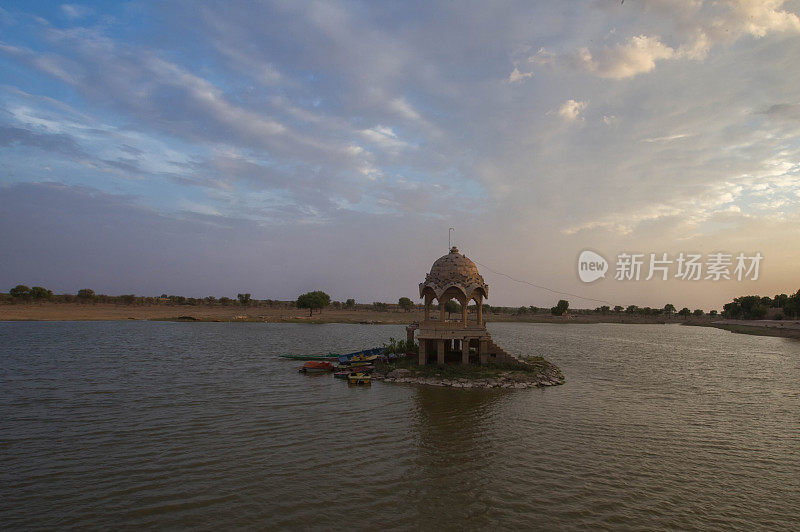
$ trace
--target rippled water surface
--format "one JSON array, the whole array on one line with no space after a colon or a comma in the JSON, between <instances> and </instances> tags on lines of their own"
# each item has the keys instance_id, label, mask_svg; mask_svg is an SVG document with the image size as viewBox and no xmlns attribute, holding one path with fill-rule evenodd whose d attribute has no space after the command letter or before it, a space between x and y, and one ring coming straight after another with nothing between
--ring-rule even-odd
<instances>
[{"instance_id":1,"label":"rippled water surface","mask_svg":"<svg viewBox=\"0 0 800 532\"><path fill-rule=\"evenodd\" d=\"M303 376L294 371L298 363L276 358L279 353L358 349L406 335L401 326L126 322L0 323L0 528L62 527L323 528L679 528L796 529L800 526L800 341L740 335L714 329L656 325L617 325L490 324L495 340L513 352L543 355L561 367L568 381L562 387L522 390L463 390L374 383L370 388L352 388L329 376Z\"/></svg>"}]
</instances>

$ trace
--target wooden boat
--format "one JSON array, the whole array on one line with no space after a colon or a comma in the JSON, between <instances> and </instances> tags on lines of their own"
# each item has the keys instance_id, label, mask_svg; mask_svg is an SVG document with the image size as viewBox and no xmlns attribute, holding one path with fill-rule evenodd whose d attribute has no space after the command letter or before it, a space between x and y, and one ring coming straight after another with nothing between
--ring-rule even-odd
<instances>
[{"instance_id":1,"label":"wooden boat","mask_svg":"<svg viewBox=\"0 0 800 532\"><path fill-rule=\"evenodd\" d=\"M341 364L346 364L350 362L357 357L369 357L379 355L384 351L384 347L377 347L369 349L346 354L339 355L338 359Z\"/></svg>"},{"instance_id":2,"label":"wooden boat","mask_svg":"<svg viewBox=\"0 0 800 532\"><path fill-rule=\"evenodd\" d=\"M310 354L298 354L280 355L281 358L285 358L293 360L326 360L335 359L340 355L331 353L314 353Z\"/></svg>"},{"instance_id":3,"label":"wooden boat","mask_svg":"<svg viewBox=\"0 0 800 532\"><path fill-rule=\"evenodd\" d=\"M358 385L369 385L371 382L371 375L364 373L358 372L360 373L352 373L348 375L348 380L349 384Z\"/></svg>"},{"instance_id":4,"label":"wooden boat","mask_svg":"<svg viewBox=\"0 0 800 532\"><path fill-rule=\"evenodd\" d=\"M349 360L351 366L362 366L369 365L374 363L378 360L381 355L373 355L369 356L361 355L357 355Z\"/></svg>"},{"instance_id":5,"label":"wooden boat","mask_svg":"<svg viewBox=\"0 0 800 532\"><path fill-rule=\"evenodd\" d=\"M307 361L299 370L300 372L307 373L321 373L333 371L333 364L329 362L321 361Z\"/></svg>"}]
</instances>

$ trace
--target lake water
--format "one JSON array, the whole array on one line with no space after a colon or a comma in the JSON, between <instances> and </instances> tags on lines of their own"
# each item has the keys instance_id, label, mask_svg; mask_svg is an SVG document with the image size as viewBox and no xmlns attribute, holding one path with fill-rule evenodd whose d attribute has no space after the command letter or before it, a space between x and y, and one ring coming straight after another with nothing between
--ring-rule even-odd
<instances>
[{"instance_id":1,"label":"lake water","mask_svg":"<svg viewBox=\"0 0 800 532\"><path fill-rule=\"evenodd\" d=\"M296 373L298 363L276 358L281 353L355 350L406 336L402 326L127 322L0 323L0 527L5 529L66 527L111 528L125 527L317 529L384 528L408 529L505 528L548 529L592 528L637 529L689 528L797 530L800 525L800 342L782 338L745 336L708 328L655 325L489 324L496 342L513 352L543 355L562 368L567 380L564 386L524 390L464 390L379 383L356 389L329 376L306 376Z\"/></svg>"}]
</instances>

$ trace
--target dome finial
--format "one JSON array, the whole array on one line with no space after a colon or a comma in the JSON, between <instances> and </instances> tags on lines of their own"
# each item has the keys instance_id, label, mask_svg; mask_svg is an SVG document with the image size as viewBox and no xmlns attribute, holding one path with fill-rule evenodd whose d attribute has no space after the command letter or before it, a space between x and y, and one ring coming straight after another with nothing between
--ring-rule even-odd
<instances>
[{"instance_id":1,"label":"dome finial","mask_svg":"<svg viewBox=\"0 0 800 532\"><path fill-rule=\"evenodd\" d=\"M456 246L452 246L450 249L450 253L458 253L459 251L457 247Z\"/></svg>"}]
</instances>

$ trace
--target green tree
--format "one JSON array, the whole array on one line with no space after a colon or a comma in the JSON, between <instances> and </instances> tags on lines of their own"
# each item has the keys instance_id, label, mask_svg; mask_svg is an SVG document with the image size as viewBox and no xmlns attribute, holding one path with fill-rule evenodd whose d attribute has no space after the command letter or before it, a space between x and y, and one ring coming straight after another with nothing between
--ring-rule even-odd
<instances>
[{"instance_id":1,"label":"green tree","mask_svg":"<svg viewBox=\"0 0 800 532\"><path fill-rule=\"evenodd\" d=\"M407 312L408 312L414 308L414 304L412 300L410 298L406 297L401 297L398 301L398 306L399 304L400 308Z\"/></svg>"},{"instance_id":2,"label":"green tree","mask_svg":"<svg viewBox=\"0 0 800 532\"><path fill-rule=\"evenodd\" d=\"M784 306L784 312L786 315L791 317L800 316L800 289L793 295L788 297L786 302Z\"/></svg>"},{"instance_id":3,"label":"green tree","mask_svg":"<svg viewBox=\"0 0 800 532\"><path fill-rule=\"evenodd\" d=\"M233 300L230 298L226 297L222 297L220 298L219 299L219 303L223 306L229 306L232 302Z\"/></svg>"},{"instance_id":4,"label":"green tree","mask_svg":"<svg viewBox=\"0 0 800 532\"><path fill-rule=\"evenodd\" d=\"M80 289L77 293L77 297L81 300L90 301L95 299L95 292L91 289L86 288Z\"/></svg>"},{"instance_id":5,"label":"green tree","mask_svg":"<svg viewBox=\"0 0 800 532\"><path fill-rule=\"evenodd\" d=\"M611 306L605 305L603 306L601 306L600 309L601 314L605 315L611 310L610 307Z\"/></svg>"},{"instance_id":6,"label":"green tree","mask_svg":"<svg viewBox=\"0 0 800 532\"><path fill-rule=\"evenodd\" d=\"M216 300L217 299L213 296L208 296L204 298L204 302L210 306L212 306L215 304Z\"/></svg>"},{"instance_id":7,"label":"green tree","mask_svg":"<svg viewBox=\"0 0 800 532\"><path fill-rule=\"evenodd\" d=\"M703 316L704 313L702 309L695 309L692 316L699 317Z\"/></svg>"},{"instance_id":8,"label":"green tree","mask_svg":"<svg viewBox=\"0 0 800 532\"><path fill-rule=\"evenodd\" d=\"M7 292L8 294L15 299L30 299L31 295L31 289L23 284L19 284Z\"/></svg>"},{"instance_id":9,"label":"green tree","mask_svg":"<svg viewBox=\"0 0 800 532\"><path fill-rule=\"evenodd\" d=\"M44 300L42 299L48 300L52 299L53 295L52 291L40 286L35 286L31 288L30 293L31 298L35 300Z\"/></svg>"},{"instance_id":10,"label":"green tree","mask_svg":"<svg viewBox=\"0 0 800 532\"><path fill-rule=\"evenodd\" d=\"M457 313L461 312L461 305L457 301L450 299L445 305L445 311L448 315L448 318L451 313Z\"/></svg>"},{"instance_id":11,"label":"green tree","mask_svg":"<svg viewBox=\"0 0 800 532\"><path fill-rule=\"evenodd\" d=\"M626 313L631 315L635 314L639 312L639 308L635 305L629 305L625 310Z\"/></svg>"},{"instance_id":12,"label":"green tree","mask_svg":"<svg viewBox=\"0 0 800 532\"><path fill-rule=\"evenodd\" d=\"M718 313L718 311L714 309L714 310L709 311L709 316L714 317L716 317Z\"/></svg>"},{"instance_id":13,"label":"green tree","mask_svg":"<svg viewBox=\"0 0 800 532\"><path fill-rule=\"evenodd\" d=\"M120 295L119 298L123 303L127 305L131 305L135 302L136 298L135 294L126 294L124 295Z\"/></svg>"},{"instance_id":14,"label":"green tree","mask_svg":"<svg viewBox=\"0 0 800 532\"><path fill-rule=\"evenodd\" d=\"M774 296L772 304L773 307L784 308L790 297L786 294L779 294Z\"/></svg>"},{"instance_id":15,"label":"green tree","mask_svg":"<svg viewBox=\"0 0 800 532\"><path fill-rule=\"evenodd\" d=\"M238 293L237 296L238 302L239 300L240 305L245 306L245 307L249 305L251 301L251 294L249 293Z\"/></svg>"},{"instance_id":16,"label":"green tree","mask_svg":"<svg viewBox=\"0 0 800 532\"><path fill-rule=\"evenodd\" d=\"M672 314L675 313L676 309L674 305L670 303L669 303L664 306L664 311L667 315L667 317L671 317Z\"/></svg>"},{"instance_id":17,"label":"green tree","mask_svg":"<svg viewBox=\"0 0 800 532\"><path fill-rule=\"evenodd\" d=\"M354 299L351 298L346 300L345 304L345 308L352 310L356 308L356 303Z\"/></svg>"},{"instance_id":18,"label":"green tree","mask_svg":"<svg viewBox=\"0 0 800 532\"><path fill-rule=\"evenodd\" d=\"M373 302L373 307L379 312L384 312L388 311L388 304L383 302Z\"/></svg>"},{"instance_id":19,"label":"green tree","mask_svg":"<svg viewBox=\"0 0 800 532\"><path fill-rule=\"evenodd\" d=\"M551 313L558 316L563 315L568 312L569 304L568 300L559 300L556 306L551 308Z\"/></svg>"},{"instance_id":20,"label":"green tree","mask_svg":"<svg viewBox=\"0 0 800 532\"><path fill-rule=\"evenodd\" d=\"M20 284L14 287L9 290L9 295L16 299L21 299L28 300L31 296L31 290L28 286Z\"/></svg>"},{"instance_id":21,"label":"green tree","mask_svg":"<svg viewBox=\"0 0 800 532\"><path fill-rule=\"evenodd\" d=\"M321 310L330 304L330 296L322 291L314 291L305 293L299 296L296 302L297 308L309 308L309 316L313 315L313 310L318 309L321 313Z\"/></svg>"},{"instance_id":22,"label":"green tree","mask_svg":"<svg viewBox=\"0 0 800 532\"><path fill-rule=\"evenodd\" d=\"M535 306L529 306L530 312L534 314L538 313L539 312L539 308ZM484 305L484 309L486 306L487 305Z\"/></svg>"},{"instance_id":23,"label":"green tree","mask_svg":"<svg viewBox=\"0 0 800 532\"><path fill-rule=\"evenodd\" d=\"M624 309L625 308L619 305L616 305L613 310L614 310L615 313L620 314Z\"/></svg>"},{"instance_id":24,"label":"green tree","mask_svg":"<svg viewBox=\"0 0 800 532\"><path fill-rule=\"evenodd\" d=\"M686 307L683 307L677 314L683 317L687 317L691 315L691 311Z\"/></svg>"}]
</instances>

